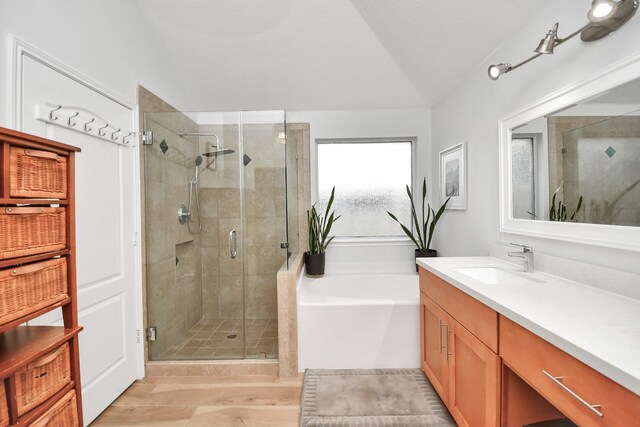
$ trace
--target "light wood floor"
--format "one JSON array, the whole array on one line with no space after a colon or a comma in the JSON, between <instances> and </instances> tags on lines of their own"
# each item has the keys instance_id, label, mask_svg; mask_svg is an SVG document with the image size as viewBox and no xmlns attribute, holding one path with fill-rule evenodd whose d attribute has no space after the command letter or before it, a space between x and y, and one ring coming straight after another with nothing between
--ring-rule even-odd
<instances>
[{"instance_id":1,"label":"light wood floor","mask_svg":"<svg viewBox=\"0 0 640 427\"><path fill-rule=\"evenodd\" d=\"M219 377L164 377L149 377L136 382L94 421L90 426L164 426L263 427L267 426L294 427L299 425L300 398L302 385L302 378L283 380L270 376Z\"/></svg>"}]
</instances>

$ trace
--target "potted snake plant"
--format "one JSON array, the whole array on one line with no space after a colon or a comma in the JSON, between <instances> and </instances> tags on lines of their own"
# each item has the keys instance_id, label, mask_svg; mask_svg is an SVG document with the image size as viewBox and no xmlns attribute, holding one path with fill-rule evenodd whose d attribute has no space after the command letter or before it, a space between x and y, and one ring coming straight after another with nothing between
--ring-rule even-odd
<instances>
[{"instance_id":1,"label":"potted snake plant","mask_svg":"<svg viewBox=\"0 0 640 427\"><path fill-rule=\"evenodd\" d=\"M308 229L309 241L309 249L304 255L305 268L307 276L312 277L320 277L324 275L325 265L325 252L328 245L333 240L335 236L328 236L335 221L339 219L341 215L335 216L335 211L330 211L334 200L335 187L333 187L324 214L319 213L316 209L315 203L310 210L307 210Z\"/></svg>"},{"instance_id":2,"label":"potted snake plant","mask_svg":"<svg viewBox=\"0 0 640 427\"><path fill-rule=\"evenodd\" d=\"M426 207L426 220L425 217L425 204L427 196L427 191L426 178L423 179L422 194L421 217L419 221L417 214L413 196L409 185L406 186L406 191L411 203L412 225L406 226L400 222L396 216L387 210L388 215L399 224L404 232L412 241L416 245L415 254L415 258L424 257L437 257L437 250L430 248L431 243L436 226L446 207L451 197L448 197L436 213L427 202ZM419 268L416 264L416 272Z\"/></svg>"}]
</instances>

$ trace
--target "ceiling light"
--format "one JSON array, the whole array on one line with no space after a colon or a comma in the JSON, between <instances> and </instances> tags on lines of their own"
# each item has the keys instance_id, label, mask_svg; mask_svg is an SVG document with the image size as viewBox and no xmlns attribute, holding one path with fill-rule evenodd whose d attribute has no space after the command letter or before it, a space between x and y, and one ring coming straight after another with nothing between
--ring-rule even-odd
<instances>
[{"instance_id":1,"label":"ceiling light","mask_svg":"<svg viewBox=\"0 0 640 427\"><path fill-rule=\"evenodd\" d=\"M497 80L500 75L507 73L523 65L544 54L554 54L554 48L580 33L582 41L588 42L597 40L613 32L619 28L633 16L638 8L640 0L593 0L591 8L588 13L588 23L582 27L562 39L558 38L557 33L559 24L557 22L540 42L537 48L534 50L535 54L527 59L513 66L509 64L501 63L497 65L491 65L488 70L489 79Z\"/></svg>"}]
</instances>

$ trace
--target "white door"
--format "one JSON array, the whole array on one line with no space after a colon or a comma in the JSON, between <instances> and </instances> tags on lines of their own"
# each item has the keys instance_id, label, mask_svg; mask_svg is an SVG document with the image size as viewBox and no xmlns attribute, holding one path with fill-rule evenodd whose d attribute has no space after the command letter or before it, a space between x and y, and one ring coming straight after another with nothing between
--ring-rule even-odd
<instances>
[{"instance_id":1,"label":"white door","mask_svg":"<svg viewBox=\"0 0 640 427\"><path fill-rule=\"evenodd\" d=\"M23 54L22 69L21 119L18 123L20 130L79 147L83 150L76 155L76 177L77 273L79 324L85 328L79 336L84 422L88 424L137 378L138 339L136 332L136 205L136 148L122 146L79 132L45 123L36 119L36 106L47 103L79 107L90 111L128 132L134 127L132 110ZM61 310L37 319L38 324L61 324ZM93 125L102 126L97 119Z\"/></svg>"}]
</instances>

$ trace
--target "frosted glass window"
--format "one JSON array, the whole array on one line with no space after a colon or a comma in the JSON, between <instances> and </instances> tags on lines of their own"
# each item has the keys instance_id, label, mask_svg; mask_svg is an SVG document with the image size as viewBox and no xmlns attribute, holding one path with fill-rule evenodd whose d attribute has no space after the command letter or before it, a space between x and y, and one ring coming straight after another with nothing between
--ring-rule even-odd
<instances>
[{"instance_id":1,"label":"frosted glass window","mask_svg":"<svg viewBox=\"0 0 640 427\"><path fill-rule=\"evenodd\" d=\"M395 236L404 234L399 225L389 217L386 211L392 212L405 224L410 225L410 206L406 192L406 185L412 186L412 141L388 142L348 142L319 142L317 159L318 169L318 199L317 208L324 210L332 188L336 187L333 209L342 216L332 229L331 234L338 236Z\"/></svg>"},{"instance_id":2,"label":"frosted glass window","mask_svg":"<svg viewBox=\"0 0 640 427\"><path fill-rule=\"evenodd\" d=\"M535 212L535 197L534 154L534 138L513 138L511 142L512 159L513 219L535 219L534 215L537 216Z\"/></svg>"}]
</instances>

